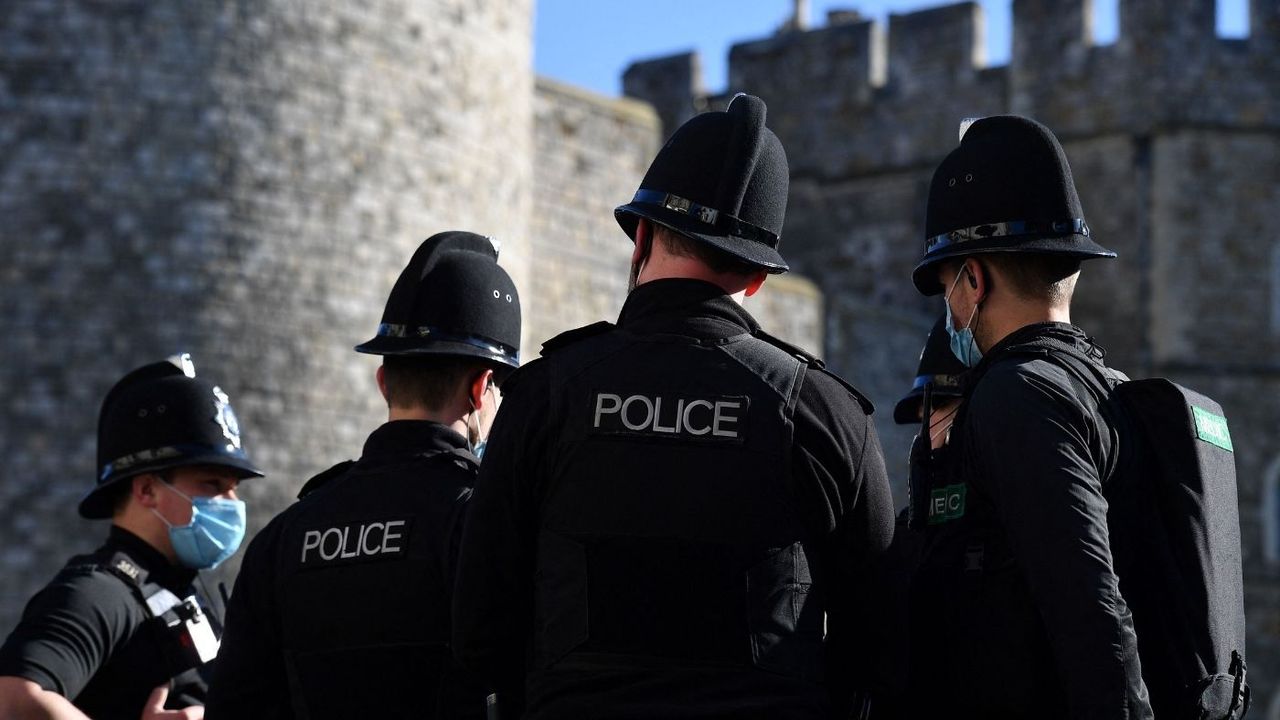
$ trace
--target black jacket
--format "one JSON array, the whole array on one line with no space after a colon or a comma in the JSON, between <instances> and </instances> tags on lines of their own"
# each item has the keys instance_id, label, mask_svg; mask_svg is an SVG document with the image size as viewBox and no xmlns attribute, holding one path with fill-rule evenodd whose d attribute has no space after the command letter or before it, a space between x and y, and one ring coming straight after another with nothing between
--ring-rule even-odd
<instances>
[{"instance_id":1,"label":"black jacket","mask_svg":"<svg viewBox=\"0 0 1280 720\"><path fill-rule=\"evenodd\" d=\"M342 464L310 481L299 501L276 517L249 545L228 609L227 627L207 709L207 718L482 717L484 693L455 667L449 650L450 598L457 544L478 463L459 434L442 425L424 421L395 421L384 424L368 438L360 461Z\"/></svg>"},{"instance_id":2,"label":"black jacket","mask_svg":"<svg viewBox=\"0 0 1280 720\"><path fill-rule=\"evenodd\" d=\"M1017 351L1020 345L1045 337L1102 357L1082 331L1066 324L1045 323L1025 327L996 344L968 376L965 402L953 427L949 457L931 489L925 551L911 590L911 693L917 718L944 713L965 717L1150 718L1131 616L1120 590L1112 561L1104 487L1119 462L1118 420L1099 413L1099 398L1055 362Z\"/></svg>"},{"instance_id":3,"label":"black jacket","mask_svg":"<svg viewBox=\"0 0 1280 720\"><path fill-rule=\"evenodd\" d=\"M616 327L603 323L560 336L507 382L464 537L455 602L455 648L460 659L484 673L514 702L524 688L531 718L823 717L867 679L866 668L876 662L864 639L875 619L860 610L875 593L866 571L891 539L893 516L883 460L866 401L815 362L764 336L748 313L713 285L691 280L661 280L642 285L629 296ZM823 611L827 620L827 642L822 641Z\"/></svg>"},{"instance_id":4,"label":"black jacket","mask_svg":"<svg viewBox=\"0 0 1280 720\"><path fill-rule=\"evenodd\" d=\"M129 577L110 569L122 557L141 573L136 575L182 599L196 594L208 614L208 606L191 585L197 572L170 564L164 556L134 534L113 525L106 542L92 554L72 558L56 577L29 601L21 620L0 649L0 675L22 677L69 699L92 718L137 720L152 690L173 680L167 708L175 709L203 703L205 695L207 665L198 670L176 668L172 647L178 640L165 631L147 610L140 587Z\"/></svg>"}]
</instances>

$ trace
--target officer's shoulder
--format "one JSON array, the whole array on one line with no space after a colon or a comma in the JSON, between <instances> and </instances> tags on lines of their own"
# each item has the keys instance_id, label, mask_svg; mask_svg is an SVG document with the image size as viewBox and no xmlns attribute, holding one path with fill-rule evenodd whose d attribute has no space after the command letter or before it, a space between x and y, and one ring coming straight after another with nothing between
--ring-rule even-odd
<instances>
[{"instance_id":1,"label":"officer's shoulder","mask_svg":"<svg viewBox=\"0 0 1280 720\"><path fill-rule=\"evenodd\" d=\"M874 405L856 388L843 378L826 368L824 360L795 345L782 340L762 330L758 330L753 334L758 338L796 357L807 365L806 382L818 384L819 396L829 392L838 392L842 390L848 393L862 409L865 414L870 415L874 412Z\"/></svg>"},{"instance_id":2,"label":"officer's shoulder","mask_svg":"<svg viewBox=\"0 0 1280 720\"><path fill-rule=\"evenodd\" d=\"M341 462L309 479L298 492L297 498L301 499L328 485L333 481L347 473L354 464L355 460L347 460Z\"/></svg>"},{"instance_id":3,"label":"officer's shoulder","mask_svg":"<svg viewBox=\"0 0 1280 720\"><path fill-rule=\"evenodd\" d=\"M58 609L69 611L73 616L86 618L95 617L103 618L117 616L124 621L141 609L135 600L135 591L125 578L112 571L107 562L86 557L73 559L31 600L31 608L39 607L47 611Z\"/></svg>"},{"instance_id":4,"label":"officer's shoulder","mask_svg":"<svg viewBox=\"0 0 1280 720\"><path fill-rule=\"evenodd\" d=\"M824 361L800 347L785 341L761 329L757 329L752 334L757 338L795 357L811 367L815 367L821 369L825 367Z\"/></svg>"},{"instance_id":5,"label":"officer's shoulder","mask_svg":"<svg viewBox=\"0 0 1280 720\"><path fill-rule=\"evenodd\" d=\"M541 355L545 357L588 339L602 335L614 329L614 324L607 321L600 321L595 323L564 332L543 343L541 351Z\"/></svg>"}]
</instances>

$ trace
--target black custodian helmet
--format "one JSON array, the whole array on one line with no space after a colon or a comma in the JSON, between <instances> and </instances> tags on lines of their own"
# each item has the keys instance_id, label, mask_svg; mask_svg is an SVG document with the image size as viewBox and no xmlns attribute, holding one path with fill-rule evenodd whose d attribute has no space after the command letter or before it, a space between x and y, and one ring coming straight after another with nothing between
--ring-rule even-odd
<instances>
[{"instance_id":1,"label":"black custodian helmet","mask_svg":"<svg viewBox=\"0 0 1280 720\"><path fill-rule=\"evenodd\" d=\"M1115 253L1095 243L1084 217L1066 155L1054 134L1045 126L1024 116L1006 115L976 119L962 135L960 145L943 160L932 177L927 204L925 255L911 275L916 288L924 295L935 295L944 291L936 277L936 265L943 260L983 253L1007 252L1052 254L1082 258L1115 258Z\"/></svg>"},{"instance_id":2,"label":"black custodian helmet","mask_svg":"<svg viewBox=\"0 0 1280 720\"><path fill-rule=\"evenodd\" d=\"M920 422L918 414L924 399L925 386L931 384L933 398L962 398L961 375L968 370L951 351L949 335L946 331L944 316L936 322L929 334L920 356L917 372L911 390L895 405L893 417L896 424L911 424Z\"/></svg>"},{"instance_id":3,"label":"black custodian helmet","mask_svg":"<svg viewBox=\"0 0 1280 720\"><path fill-rule=\"evenodd\" d=\"M104 399L99 416L97 458L98 473L95 486L81 501L78 508L81 517L93 519L110 518L113 512L114 489L120 481L139 474L192 465L213 465L231 468L242 477L260 477L263 473L251 463L243 447L238 421L225 392L205 379L197 377L189 355L181 354L166 361L149 364L130 372L114 385Z\"/></svg>"},{"instance_id":4,"label":"black custodian helmet","mask_svg":"<svg viewBox=\"0 0 1280 720\"><path fill-rule=\"evenodd\" d=\"M358 352L379 355L433 355L475 358L500 369L518 367L521 324L519 297L511 277L497 264L498 250L489 238L465 231L451 231L433 235L422 243L398 278L389 296L376 336L355 348Z\"/></svg>"},{"instance_id":5,"label":"black custodian helmet","mask_svg":"<svg viewBox=\"0 0 1280 720\"><path fill-rule=\"evenodd\" d=\"M655 157L632 201L615 209L615 219L634 241L639 218L647 218L694 240L701 241L771 273L787 272L788 266L778 251L788 195L789 175L786 153L776 135L765 126L766 107L762 99L741 93L733 98L726 111L699 114L679 127Z\"/></svg>"}]
</instances>

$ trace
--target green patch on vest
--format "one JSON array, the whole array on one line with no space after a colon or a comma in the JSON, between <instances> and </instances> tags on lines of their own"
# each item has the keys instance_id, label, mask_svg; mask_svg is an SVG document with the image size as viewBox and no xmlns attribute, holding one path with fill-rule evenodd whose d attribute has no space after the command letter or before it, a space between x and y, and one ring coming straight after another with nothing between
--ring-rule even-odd
<instances>
[{"instance_id":1,"label":"green patch on vest","mask_svg":"<svg viewBox=\"0 0 1280 720\"><path fill-rule=\"evenodd\" d=\"M937 524L954 520L963 516L965 511L966 484L960 483L932 489L930 495L928 514L928 524Z\"/></svg>"},{"instance_id":2,"label":"green patch on vest","mask_svg":"<svg viewBox=\"0 0 1280 720\"><path fill-rule=\"evenodd\" d=\"M1192 405L1193 414L1198 438L1229 452L1234 452L1226 418Z\"/></svg>"}]
</instances>

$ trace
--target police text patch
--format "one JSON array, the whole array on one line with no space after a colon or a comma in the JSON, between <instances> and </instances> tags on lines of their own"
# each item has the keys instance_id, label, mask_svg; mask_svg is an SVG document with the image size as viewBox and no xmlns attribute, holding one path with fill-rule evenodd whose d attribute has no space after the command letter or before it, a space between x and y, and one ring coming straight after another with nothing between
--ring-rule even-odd
<instances>
[{"instance_id":1,"label":"police text patch","mask_svg":"<svg viewBox=\"0 0 1280 720\"><path fill-rule=\"evenodd\" d=\"M345 563L377 560L404 554L408 543L410 524L409 519L386 519L336 525L331 527L306 530L303 535L300 563L305 566L335 563Z\"/></svg>"},{"instance_id":2,"label":"police text patch","mask_svg":"<svg viewBox=\"0 0 1280 720\"><path fill-rule=\"evenodd\" d=\"M624 435L665 438L697 442L742 442L750 399L745 396L701 396L636 393L595 392L592 397L588 420L589 433Z\"/></svg>"}]
</instances>

